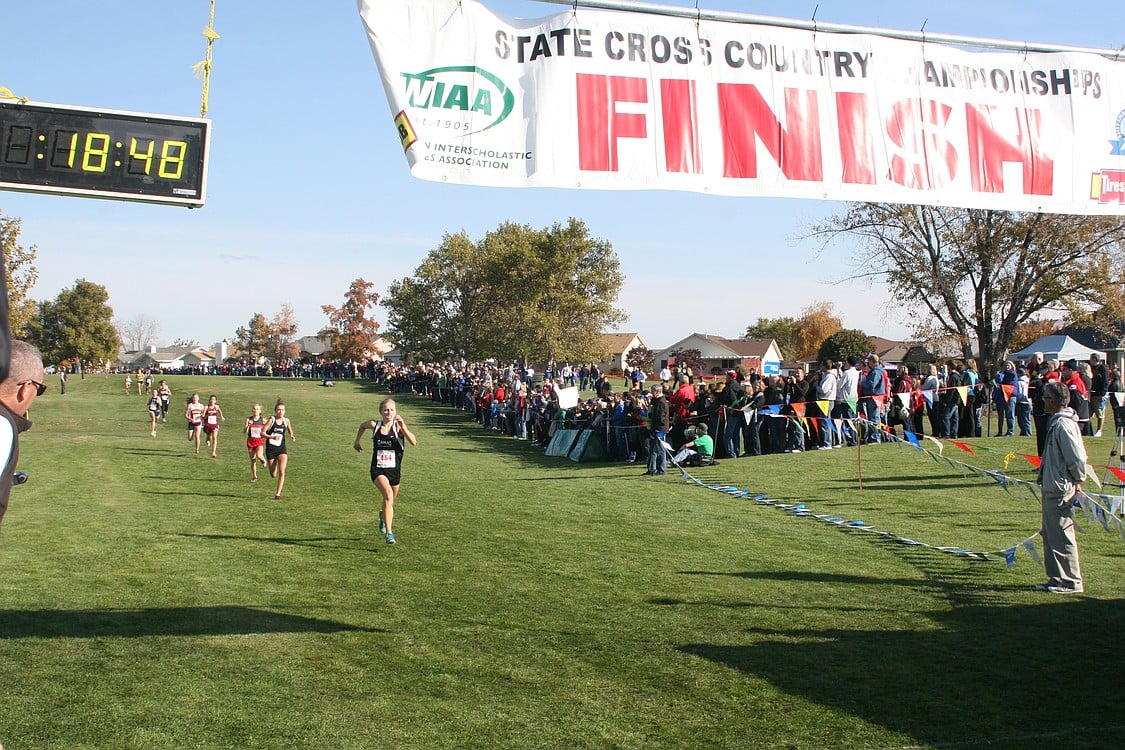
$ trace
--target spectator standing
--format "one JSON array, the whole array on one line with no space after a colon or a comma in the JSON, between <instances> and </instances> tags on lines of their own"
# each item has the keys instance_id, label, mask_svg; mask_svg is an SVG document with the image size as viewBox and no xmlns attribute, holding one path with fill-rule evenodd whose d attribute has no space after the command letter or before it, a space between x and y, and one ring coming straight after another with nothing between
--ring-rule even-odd
<instances>
[{"instance_id":1,"label":"spectator standing","mask_svg":"<svg viewBox=\"0 0 1125 750\"><path fill-rule=\"evenodd\" d=\"M1080 566L1073 514L1074 501L1086 476L1087 456L1080 432L1078 415L1067 405L1072 392L1065 384L1052 382L1045 386L1044 399L1049 419L1039 478L1042 489L1042 525L1040 533L1044 544L1044 565L1049 580L1035 586L1036 589L1062 594L1081 593L1084 589Z\"/></svg>"},{"instance_id":2,"label":"spectator standing","mask_svg":"<svg viewBox=\"0 0 1125 750\"><path fill-rule=\"evenodd\" d=\"M1105 411L1108 388L1108 371L1099 353L1093 353L1089 358L1089 364L1091 371L1090 400L1091 419L1095 437L1101 437Z\"/></svg>"},{"instance_id":3,"label":"spectator standing","mask_svg":"<svg viewBox=\"0 0 1125 750\"><path fill-rule=\"evenodd\" d=\"M1030 377L1026 369L1021 367L1017 369L1016 413L1016 418L1019 430L1019 435L1024 437L1032 435L1031 419L1032 405L1030 398Z\"/></svg>"},{"instance_id":4,"label":"spectator standing","mask_svg":"<svg viewBox=\"0 0 1125 750\"><path fill-rule=\"evenodd\" d=\"M733 458L739 456L739 435L744 424L741 408L745 399L745 391L736 371L730 369L726 374L726 382L719 396L718 402L721 406L724 426L722 435L723 441L723 456Z\"/></svg>"},{"instance_id":5,"label":"spectator standing","mask_svg":"<svg viewBox=\"0 0 1125 750\"><path fill-rule=\"evenodd\" d=\"M866 442L882 442L881 426L884 422L883 413L884 404L887 393L887 386L885 372L878 355L872 354L866 358L865 362L867 369L860 382L860 408L867 423L866 428L872 431L866 438Z\"/></svg>"},{"instance_id":6,"label":"spectator standing","mask_svg":"<svg viewBox=\"0 0 1125 750\"><path fill-rule=\"evenodd\" d=\"M853 357L847 361L840 375L837 393L837 399L833 414L833 418L838 421L840 427L841 443L846 430L853 432L846 441L849 446L854 446L858 435L853 429L855 420L857 416L859 372L856 368L858 360Z\"/></svg>"},{"instance_id":7,"label":"spectator standing","mask_svg":"<svg viewBox=\"0 0 1125 750\"><path fill-rule=\"evenodd\" d=\"M1067 387L1070 392L1069 408L1073 409L1077 415L1083 435L1089 431L1089 394L1086 381L1082 377L1078 370L1078 362L1074 358L1065 361L1060 371L1063 384Z\"/></svg>"},{"instance_id":8,"label":"spectator standing","mask_svg":"<svg viewBox=\"0 0 1125 750\"><path fill-rule=\"evenodd\" d=\"M651 398L648 410L648 418L649 445L648 464L645 475L666 475L666 452L663 442L667 435L670 423L669 406L664 396L663 386L653 385L651 392Z\"/></svg>"},{"instance_id":9,"label":"spectator standing","mask_svg":"<svg viewBox=\"0 0 1125 750\"><path fill-rule=\"evenodd\" d=\"M824 361L821 366L821 374L817 385L816 398L819 403L828 402L828 413L819 415L823 418L818 422L821 426L819 443L821 448L830 448L840 443L832 412L837 399L839 379L829 361ZM818 410L822 409L818 404Z\"/></svg>"},{"instance_id":10,"label":"spectator standing","mask_svg":"<svg viewBox=\"0 0 1125 750\"><path fill-rule=\"evenodd\" d=\"M10 493L19 457L19 434L31 428L32 424L27 418L28 411L36 398L43 395L47 388L43 383L45 372L40 352L37 348L23 341L11 340L9 344L9 364L7 377L0 385L0 429L5 433L0 439L0 520L4 515L9 503Z\"/></svg>"}]
</instances>

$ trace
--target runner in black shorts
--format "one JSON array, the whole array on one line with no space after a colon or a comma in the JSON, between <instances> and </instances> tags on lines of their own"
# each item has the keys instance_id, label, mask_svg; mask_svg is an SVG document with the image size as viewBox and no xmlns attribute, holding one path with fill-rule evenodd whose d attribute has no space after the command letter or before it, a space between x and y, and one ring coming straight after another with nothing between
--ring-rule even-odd
<instances>
[{"instance_id":1,"label":"runner in black shorts","mask_svg":"<svg viewBox=\"0 0 1125 750\"><path fill-rule=\"evenodd\" d=\"M381 420L367 420L360 424L353 447L358 452L362 452L362 438L365 431L369 429L373 431L373 455L370 472L371 479L381 492L383 499L380 515L380 531L384 534L387 545L396 543L393 531L394 503L400 488L402 457L406 440L413 446L417 445L416 438L406 425L401 416L397 414L397 405L393 399L387 398L380 403Z\"/></svg>"},{"instance_id":2,"label":"runner in black shorts","mask_svg":"<svg viewBox=\"0 0 1125 750\"><path fill-rule=\"evenodd\" d=\"M271 477L276 476L278 480L275 499L281 499L282 490L284 485L287 462L286 433L290 440L295 440L290 421L285 415L285 406L282 400L278 399L275 408L275 414L267 420L263 432L266 437L265 454L268 464Z\"/></svg>"}]
</instances>

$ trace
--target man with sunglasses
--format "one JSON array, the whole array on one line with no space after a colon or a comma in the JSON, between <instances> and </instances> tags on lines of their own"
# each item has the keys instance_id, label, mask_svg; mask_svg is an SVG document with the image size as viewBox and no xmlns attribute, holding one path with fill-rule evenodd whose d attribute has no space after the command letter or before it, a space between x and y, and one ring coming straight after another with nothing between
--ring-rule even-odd
<instances>
[{"instance_id":1,"label":"man with sunglasses","mask_svg":"<svg viewBox=\"0 0 1125 750\"><path fill-rule=\"evenodd\" d=\"M35 398L44 394L47 386L43 383L45 374L41 354L37 348L23 341L11 340L10 345L10 358L7 378L0 385L0 464L3 468L0 478L0 520L6 511L19 455L18 435L31 427L31 423L27 418L28 411Z\"/></svg>"}]
</instances>

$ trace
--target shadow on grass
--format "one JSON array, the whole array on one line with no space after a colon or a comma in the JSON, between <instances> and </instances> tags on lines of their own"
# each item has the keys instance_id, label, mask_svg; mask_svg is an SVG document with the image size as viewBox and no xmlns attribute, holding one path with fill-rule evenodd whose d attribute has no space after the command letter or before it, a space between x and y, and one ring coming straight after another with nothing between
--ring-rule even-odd
<instances>
[{"instance_id":1,"label":"shadow on grass","mask_svg":"<svg viewBox=\"0 0 1125 750\"><path fill-rule=\"evenodd\" d=\"M214 606L207 607L83 610L0 610L0 639L31 638L71 638L240 635L276 633L332 633L348 631L382 632L386 631L320 619L274 612L247 606Z\"/></svg>"},{"instance_id":2,"label":"shadow on grass","mask_svg":"<svg viewBox=\"0 0 1125 750\"><path fill-rule=\"evenodd\" d=\"M969 565L907 548L900 551L923 575L916 580L808 572L760 572L684 571L685 575L723 575L763 581L788 581L822 584L898 586L920 589L948 598L953 608L924 614L937 628L908 630L854 630L800 625L800 608L786 616L795 624L783 629L747 628L718 643L686 643L677 650L765 679L783 691L911 737L920 744L939 747L1026 746L1097 748L1125 746L1125 724L1120 719L1118 698L1125 656L1115 643L1125 627L1125 601L1037 594L1022 586L997 586L982 578L989 563ZM746 607L786 607L767 594L762 601L746 601ZM708 604L664 599L650 603L669 606ZM869 598L855 604L872 605Z\"/></svg>"},{"instance_id":3,"label":"shadow on grass","mask_svg":"<svg viewBox=\"0 0 1125 750\"><path fill-rule=\"evenodd\" d=\"M326 549L336 549L373 552L380 548L362 547L340 544L331 544L331 542L364 542L364 539L357 537L314 537L300 538L278 537L258 537L239 535L180 533L176 536L187 538L210 540L247 541L292 546L299 546Z\"/></svg>"}]
</instances>

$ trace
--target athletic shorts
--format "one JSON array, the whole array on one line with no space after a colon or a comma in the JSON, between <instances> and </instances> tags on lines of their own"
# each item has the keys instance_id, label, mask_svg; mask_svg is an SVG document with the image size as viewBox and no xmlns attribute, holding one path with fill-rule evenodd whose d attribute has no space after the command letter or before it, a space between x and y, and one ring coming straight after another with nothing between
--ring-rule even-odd
<instances>
[{"instance_id":1,"label":"athletic shorts","mask_svg":"<svg viewBox=\"0 0 1125 750\"><path fill-rule=\"evenodd\" d=\"M219 425L215 424L203 424L203 432L209 435L215 433L219 429Z\"/></svg>"},{"instance_id":2,"label":"athletic shorts","mask_svg":"<svg viewBox=\"0 0 1125 750\"><path fill-rule=\"evenodd\" d=\"M255 451L261 447L265 444L265 439L260 437L258 438L248 438L246 444L247 448L251 451Z\"/></svg>"},{"instance_id":3,"label":"athletic shorts","mask_svg":"<svg viewBox=\"0 0 1125 750\"><path fill-rule=\"evenodd\" d=\"M392 469L380 468L371 467L370 474L373 484L376 480L376 477L381 476L386 477L390 486L395 487L400 485L401 475L401 469L396 467Z\"/></svg>"},{"instance_id":4,"label":"athletic shorts","mask_svg":"<svg viewBox=\"0 0 1125 750\"><path fill-rule=\"evenodd\" d=\"M265 454L268 459L274 459L281 455L287 454L287 449L285 445L275 446L268 443L265 446Z\"/></svg>"}]
</instances>

